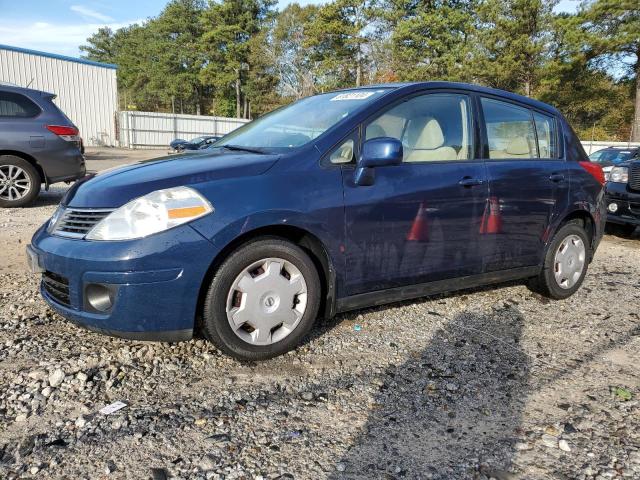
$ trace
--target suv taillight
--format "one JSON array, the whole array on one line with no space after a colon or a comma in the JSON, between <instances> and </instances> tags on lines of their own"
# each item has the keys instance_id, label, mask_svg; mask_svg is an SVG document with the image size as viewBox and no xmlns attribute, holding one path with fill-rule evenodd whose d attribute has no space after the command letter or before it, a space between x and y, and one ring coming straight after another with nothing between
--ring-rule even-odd
<instances>
[{"instance_id":1,"label":"suv taillight","mask_svg":"<svg viewBox=\"0 0 640 480\"><path fill-rule=\"evenodd\" d=\"M605 185L605 175L603 170L601 166L596 163L588 161L580 161L579 163L581 167L594 177L601 185Z\"/></svg>"},{"instance_id":2,"label":"suv taillight","mask_svg":"<svg viewBox=\"0 0 640 480\"><path fill-rule=\"evenodd\" d=\"M46 128L53 133L57 135L66 141L80 143L79 131L77 128L68 126L51 125L47 125Z\"/></svg>"}]
</instances>

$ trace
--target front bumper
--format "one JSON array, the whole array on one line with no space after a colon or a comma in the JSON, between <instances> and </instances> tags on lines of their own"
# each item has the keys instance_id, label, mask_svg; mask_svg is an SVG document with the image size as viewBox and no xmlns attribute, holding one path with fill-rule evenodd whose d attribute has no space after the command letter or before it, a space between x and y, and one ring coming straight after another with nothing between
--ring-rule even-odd
<instances>
[{"instance_id":1,"label":"front bumper","mask_svg":"<svg viewBox=\"0 0 640 480\"><path fill-rule=\"evenodd\" d=\"M608 182L606 188L605 200L607 208L607 222L619 224L640 226L640 192L634 192L629 190L627 184L614 183ZM614 202L618 207L616 212L611 212L608 207Z\"/></svg>"},{"instance_id":2,"label":"front bumper","mask_svg":"<svg viewBox=\"0 0 640 480\"><path fill-rule=\"evenodd\" d=\"M32 268L43 271L41 294L52 308L70 321L91 330L114 336L139 340L178 341L190 339L193 335L200 291L209 266L216 254L214 246L187 224L140 240L116 242L85 241L58 237L48 234L44 225L34 236L30 247ZM88 287L92 284L107 288L113 293L111 307L105 311L98 311L90 304Z\"/></svg>"}]
</instances>

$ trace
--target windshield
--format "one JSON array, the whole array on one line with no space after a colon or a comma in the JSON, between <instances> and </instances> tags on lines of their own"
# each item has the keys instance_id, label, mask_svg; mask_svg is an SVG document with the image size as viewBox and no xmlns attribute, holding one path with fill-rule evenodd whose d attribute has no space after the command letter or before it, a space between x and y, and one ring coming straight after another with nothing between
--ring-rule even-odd
<instances>
[{"instance_id":1,"label":"windshield","mask_svg":"<svg viewBox=\"0 0 640 480\"><path fill-rule=\"evenodd\" d=\"M609 166L616 165L625 161L629 160L633 158L635 153L633 150L601 150L591 154L589 157L591 161L601 164L603 166Z\"/></svg>"},{"instance_id":2,"label":"windshield","mask_svg":"<svg viewBox=\"0 0 640 480\"><path fill-rule=\"evenodd\" d=\"M306 144L320 135L339 122L384 94L388 90L383 88L376 89L361 89L323 94L305 98L257 119L230 133L214 145L215 147L230 146L254 148L294 148Z\"/></svg>"},{"instance_id":3,"label":"windshield","mask_svg":"<svg viewBox=\"0 0 640 480\"><path fill-rule=\"evenodd\" d=\"M199 136L201 137L197 137L189 141L190 143L195 144L203 142L207 137L205 136Z\"/></svg>"}]
</instances>

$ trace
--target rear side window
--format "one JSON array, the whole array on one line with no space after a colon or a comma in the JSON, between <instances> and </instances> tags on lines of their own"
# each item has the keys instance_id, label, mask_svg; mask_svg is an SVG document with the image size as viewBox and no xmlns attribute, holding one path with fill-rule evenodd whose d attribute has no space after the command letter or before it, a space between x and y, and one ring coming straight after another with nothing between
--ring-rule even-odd
<instances>
[{"instance_id":1,"label":"rear side window","mask_svg":"<svg viewBox=\"0 0 640 480\"><path fill-rule=\"evenodd\" d=\"M538 142L539 154L540 158L548 158L550 159L558 157L557 144L557 133L554 118L534 111L534 118Z\"/></svg>"},{"instance_id":2,"label":"rear side window","mask_svg":"<svg viewBox=\"0 0 640 480\"><path fill-rule=\"evenodd\" d=\"M37 116L40 112L39 107L29 99L23 95L11 92L0 92L0 117L12 117L29 118Z\"/></svg>"},{"instance_id":3,"label":"rear side window","mask_svg":"<svg viewBox=\"0 0 640 480\"><path fill-rule=\"evenodd\" d=\"M482 104L486 127L489 146L489 159L521 159L538 158L535 129L531 112L527 109L504 102L486 98L482 98Z\"/></svg>"}]
</instances>

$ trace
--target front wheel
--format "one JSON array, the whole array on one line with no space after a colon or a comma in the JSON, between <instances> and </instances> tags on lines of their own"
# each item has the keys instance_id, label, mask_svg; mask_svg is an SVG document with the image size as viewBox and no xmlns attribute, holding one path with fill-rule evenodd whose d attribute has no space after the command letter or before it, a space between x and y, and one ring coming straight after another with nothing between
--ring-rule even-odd
<instances>
[{"instance_id":1,"label":"front wheel","mask_svg":"<svg viewBox=\"0 0 640 480\"><path fill-rule=\"evenodd\" d=\"M317 316L321 295L321 286L317 271L311 258L298 246L280 238L265 238L248 243L231 253L217 271L210 284L203 311L203 335L225 353L241 360L264 360L284 353L296 347L302 338L311 328Z\"/></svg>"},{"instance_id":2,"label":"front wheel","mask_svg":"<svg viewBox=\"0 0 640 480\"><path fill-rule=\"evenodd\" d=\"M587 271L589 259L589 238L580 222L570 222L560 228L554 237L546 254L544 265L542 271L534 281L534 287L544 295L554 299L564 299L574 294L581 286Z\"/></svg>"},{"instance_id":3,"label":"front wheel","mask_svg":"<svg viewBox=\"0 0 640 480\"><path fill-rule=\"evenodd\" d=\"M28 205L33 202L39 193L41 188L41 181L40 176L34 167L28 162L22 158L11 155L0 155L0 208L22 207Z\"/></svg>"}]
</instances>

